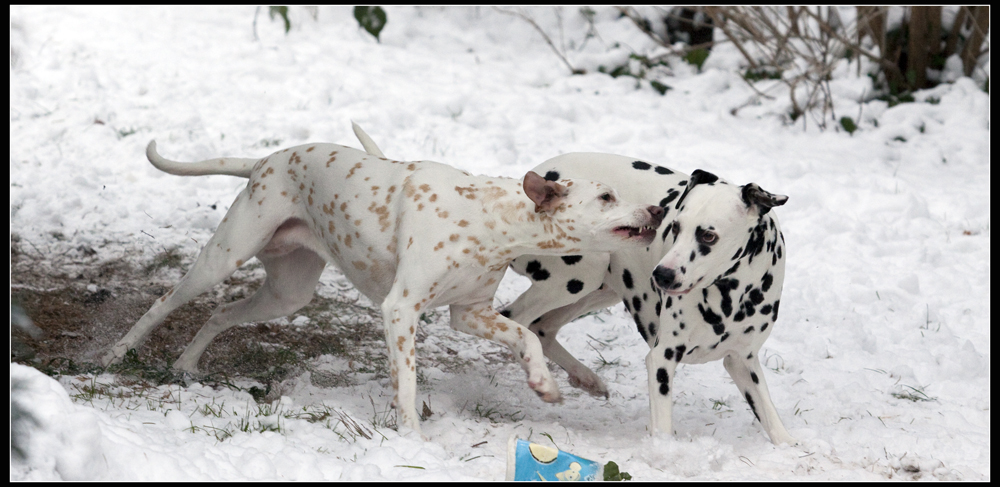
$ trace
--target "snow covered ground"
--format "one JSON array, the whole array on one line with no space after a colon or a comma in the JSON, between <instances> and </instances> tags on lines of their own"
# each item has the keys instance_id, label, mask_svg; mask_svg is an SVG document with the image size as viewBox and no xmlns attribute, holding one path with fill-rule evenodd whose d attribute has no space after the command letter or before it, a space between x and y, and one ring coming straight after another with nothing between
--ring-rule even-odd
<instances>
[{"instance_id":1,"label":"snow covered ground","mask_svg":"<svg viewBox=\"0 0 1000 487\"><path fill-rule=\"evenodd\" d=\"M315 387L306 375L290 382L280 403L256 405L248 393L223 388L163 386L130 397L80 394L84 385L118 388L112 375L49 377L23 365L11 364L12 426L27 459L11 454L11 480L500 480L505 472L507 438L514 434L595 460L613 460L637 480L775 480L990 479L990 229L989 96L980 89L989 64L977 76L916 94L917 101L937 97L939 103L855 103L871 81L845 64L830 83L839 112L860 119L857 133L783 125L787 96L775 87L776 99L729 114L753 95L736 70L739 54L724 45L714 49L702 72L677 62L667 95L595 72L598 64L622 63L631 49L649 47L628 22L601 8L595 21L600 35L580 47L588 26L574 8L563 8L562 33L550 8L528 10L587 74L573 77L528 23L488 8L390 8L380 43L358 27L349 7L322 7L316 20L302 7L293 7L291 33L262 13L253 32L254 7L11 7L11 154L11 232L56 249L89 245L108 257L147 258L173 245L192 258L217 225L244 182L232 177L178 178L158 172L144 160L144 146L153 138L166 158L192 160L224 155L263 156L279 148L317 140L359 146L349 128L352 119L365 128L391 158L440 161L480 174L519 177L542 160L570 151L622 153L690 172L699 167L740 184L752 181L791 198L777 210L787 243L788 260L781 318L762 352L772 397L798 446L771 445L720 363L680 366L675 384L674 437L650 437L644 358L647 349L621 306L564 328L560 341L586 363L612 362L598 371L611 388L610 400L596 400L570 387L559 370L564 404L545 405L529 389L513 360L451 374L430 366L418 394L435 412L422 426L430 441L403 436L386 426L391 387L384 379L346 387ZM501 351L501 347L433 325L423 347L450 346L469 359ZM526 288L526 281L509 274L496 297L505 304ZM330 356L326 368L343 371L348 365ZM310 422L308 413L330 413L332 420ZM328 268L323 285L343 277Z\"/></svg>"}]
</instances>

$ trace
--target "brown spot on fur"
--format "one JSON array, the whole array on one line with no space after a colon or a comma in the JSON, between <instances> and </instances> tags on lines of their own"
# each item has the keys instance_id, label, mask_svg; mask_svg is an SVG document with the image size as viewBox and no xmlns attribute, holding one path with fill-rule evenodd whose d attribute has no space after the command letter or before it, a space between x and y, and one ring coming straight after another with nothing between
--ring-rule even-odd
<instances>
[{"instance_id":1,"label":"brown spot on fur","mask_svg":"<svg viewBox=\"0 0 1000 487\"><path fill-rule=\"evenodd\" d=\"M458 234L452 234L451 236L450 234L449 240L452 242L457 242L460 237Z\"/></svg>"},{"instance_id":2,"label":"brown spot on fur","mask_svg":"<svg viewBox=\"0 0 1000 487\"><path fill-rule=\"evenodd\" d=\"M352 263L355 268L362 271L366 270L368 266L365 262L361 261L354 261Z\"/></svg>"},{"instance_id":3,"label":"brown spot on fur","mask_svg":"<svg viewBox=\"0 0 1000 487\"><path fill-rule=\"evenodd\" d=\"M469 225L469 224L470 223L465 220L460 220L457 225L460 227L465 227Z\"/></svg>"},{"instance_id":4,"label":"brown spot on fur","mask_svg":"<svg viewBox=\"0 0 1000 487\"><path fill-rule=\"evenodd\" d=\"M239 267L243 264L244 261L242 260L237 260L236 262L236 266Z\"/></svg>"},{"instance_id":5,"label":"brown spot on fur","mask_svg":"<svg viewBox=\"0 0 1000 487\"><path fill-rule=\"evenodd\" d=\"M544 242L539 242L537 245L538 247L543 249L562 248L565 246L556 240L552 239Z\"/></svg>"},{"instance_id":6,"label":"brown spot on fur","mask_svg":"<svg viewBox=\"0 0 1000 487\"><path fill-rule=\"evenodd\" d=\"M356 170L361 168L363 163L359 162L358 161L351 169L346 176L345 179L347 179L351 178Z\"/></svg>"},{"instance_id":7,"label":"brown spot on fur","mask_svg":"<svg viewBox=\"0 0 1000 487\"><path fill-rule=\"evenodd\" d=\"M306 152L310 152L314 150L315 148L315 146L310 146L306 151Z\"/></svg>"},{"instance_id":8,"label":"brown spot on fur","mask_svg":"<svg viewBox=\"0 0 1000 487\"><path fill-rule=\"evenodd\" d=\"M439 242L434 248L433 250L435 251L439 250L444 247L444 243L443 242Z\"/></svg>"}]
</instances>

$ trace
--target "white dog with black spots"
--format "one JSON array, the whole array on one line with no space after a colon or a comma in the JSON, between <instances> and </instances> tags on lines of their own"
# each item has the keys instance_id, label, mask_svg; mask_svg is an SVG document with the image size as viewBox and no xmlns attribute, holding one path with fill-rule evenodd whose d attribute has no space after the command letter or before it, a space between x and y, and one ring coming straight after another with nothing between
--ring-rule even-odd
<instances>
[{"instance_id":1,"label":"white dog with black spots","mask_svg":"<svg viewBox=\"0 0 1000 487\"><path fill-rule=\"evenodd\" d=\"M769 193L753 183L740 186L727 183L710 173L696 169L690 176L671 169L619 155L595 153L573 153L552 158L533 169L550 181L568 177L598 180L617 188L625 200L662 206L666 212L657 237L648 247L621 247L613 251L567 256L522 256L514 260L511 268L532 280L531 288L501 312L515 321L528 324L539 337L545 355L568 371L570 384L596 396L608 397L608 388L596 374L573 357L555 339L560 327L587 313L622 301L634 320L638 331L651 349L645 360L649 382L652 432L672 433L672 383L678 363L694 364L720 360L774 444L796 442L783 425L770 398L758 354L777 321L785 264L785 243L772 208L784 204L788 197Z\"/></svg>"}]
</instances>

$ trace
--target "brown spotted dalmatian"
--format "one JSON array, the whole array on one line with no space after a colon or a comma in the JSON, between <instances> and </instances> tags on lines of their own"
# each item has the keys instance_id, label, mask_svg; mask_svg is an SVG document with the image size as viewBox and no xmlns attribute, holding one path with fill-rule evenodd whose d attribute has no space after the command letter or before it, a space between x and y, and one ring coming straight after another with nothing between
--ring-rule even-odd
<instances>
[{"instance_id":1,"label":"brown spotted dalmatian","mask_svg":"<svg viewBox=\"0 0 1000 487\"><path fill-rule=\"evenodd\" d=\"M601 379L559 345L555 337L560 327L586 313L621 302L634 319L638 331L651 349L645 360L649 380L652 432L672 433L672 383L678 363L704 363L720 359L773 443L796 443L784 427L769 396L758 353L777 320L784 273L785 243L772 208L786 203L787 196L771 194L752 183L742 186L729 184L710 173L696 169L690 176L661 166L618 155L591 153L573 153L552 158L533 169L551 181L567 177L600 180L618 189L625 200L655 204L664 208L666 215L654 241L647 247L623 246L610 253L586 253L568 256L521 256L512 263L513 270L532 279L531 288L501 312L519 323L530 323L530 329L539 336L545 355L568 371L571 384L596 396L607 397L609 391Z\"/></svg>"},{"instance_id":2,"label":"brown spotted dalmatian","mask_svg":"<svg viewBox=\"0 0 1000 487\"><path fill-rule=\"evenodd\" d=\"M446 165L428 161L406 162L391 160L340 145L320 143L288 148L260 159L220 158L191 163L174 162L160 157L153 141L146 149L149 162L166 173L189 176L223 174L250 179L187 274L165 295L102 358L104 364L115 363L136 346L175 309L225 279L255 255L263 263L267 280L252 297L218 307L173 366L176 370L195 374L200 357L215 335L244 322L269 320L289 315L309 303L326 262L334 262L350 281L373 302L381 303L399 426L421 432L416 408L415 331L422 311L449 304L452 328L507 345L528 375L528 384L546 402L560 402L559 390L546 366L536 334L494 310L491 302L510 260L524 254L565 255L649 245L665 211L658 206L624 203L610 185L586 180L546 179L531 171L522 180L476 176Z\"/></svg>"}]
</instances>

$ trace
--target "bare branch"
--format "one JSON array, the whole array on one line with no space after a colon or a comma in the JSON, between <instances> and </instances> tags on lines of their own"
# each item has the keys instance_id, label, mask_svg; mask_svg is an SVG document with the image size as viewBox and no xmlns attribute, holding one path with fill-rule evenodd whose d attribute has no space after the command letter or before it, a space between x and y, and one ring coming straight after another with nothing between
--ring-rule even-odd
<instances>
[{"instance_id":1,"label":"bare branch","mask_svg":"<svg viewBox=\"0 0 1000 487\"><path fill-rule=\"evenodd\" d=\"M554 44L550 38L538 24L529 16L519 10L508 10L498 7L492 7L497 11L505 14L519 17L532 25L554 52L573 74L585 74L586 70L574 68L573 66L565 56Z\"/></svg>"}]
</instances>

